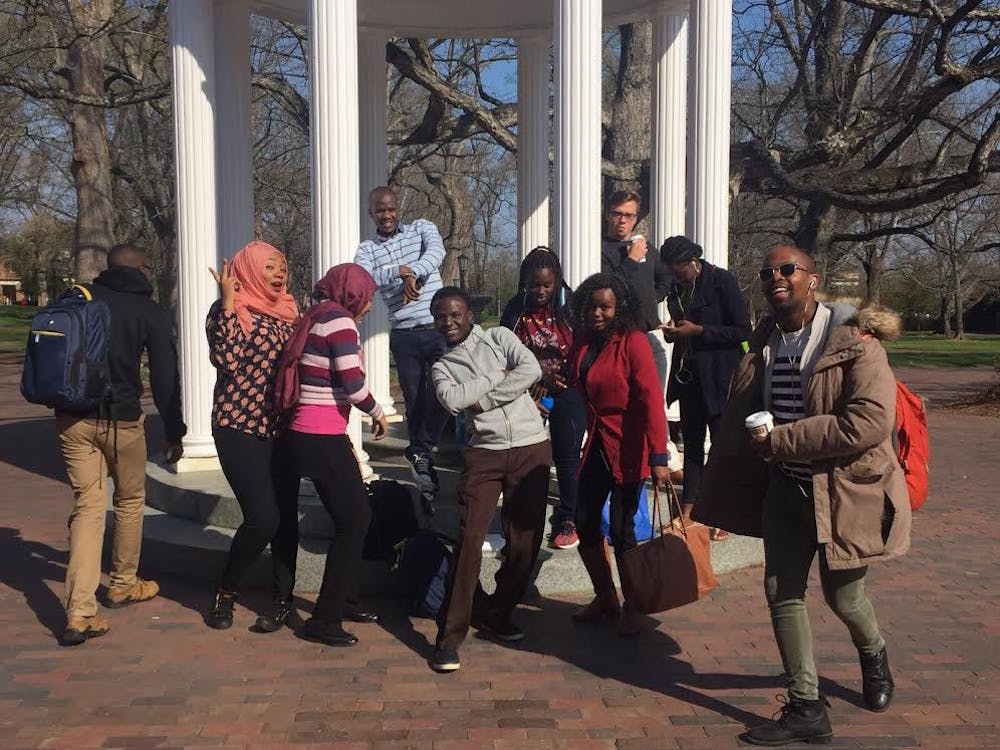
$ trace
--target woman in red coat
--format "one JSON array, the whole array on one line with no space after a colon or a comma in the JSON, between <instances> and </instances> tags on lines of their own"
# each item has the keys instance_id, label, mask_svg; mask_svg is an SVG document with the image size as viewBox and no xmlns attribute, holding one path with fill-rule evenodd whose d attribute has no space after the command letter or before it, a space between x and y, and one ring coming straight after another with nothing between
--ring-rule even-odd
<instances>
[{"instance_id":1,"label":"woman in red coat","mask_svg":"<svg viewBox=\"0 0 1000 750\"><path fill-rule=\"evenodd\" d=\"M579 332L574 360L577 385L585 399L588 416L588 438L584 447L576 512L580 543L578 549L594 587L595 599L572 616L576 622L588 622L619 614L619 605L601 527L601 510L610 492L610 537L618 560L637 544L633 525L643 481L651 475L658 486L664 486L669 477L664 399L648 338L638 325L639 304L625 282L611 274L595 274L584 281L575 293L573 306L574 330ZM625 601L618 627L619 635L634 636L641 630L639 613L630 609L627 601L628 581L622 580Z\"/></svg>"}]
</instances>

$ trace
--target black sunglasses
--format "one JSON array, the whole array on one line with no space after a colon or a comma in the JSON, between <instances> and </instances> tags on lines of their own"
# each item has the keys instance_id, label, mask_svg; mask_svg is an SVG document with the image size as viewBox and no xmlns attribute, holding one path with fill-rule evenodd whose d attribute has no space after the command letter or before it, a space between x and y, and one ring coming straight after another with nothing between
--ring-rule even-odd
<instances>
[{"instance_id":1,"label":"black sunglasses","mask_svg":"<svg viewBox=\"0 0 1000 750\"><path fill-rule=\"evenodd\" d=\"M774 271L778 270L783 277L788 278L794 275L796 270L809 270L792 262L788 262L777 266L762 267L758 272L759 278L763 281L772 280Z\"/></svg>"}]
</instances>

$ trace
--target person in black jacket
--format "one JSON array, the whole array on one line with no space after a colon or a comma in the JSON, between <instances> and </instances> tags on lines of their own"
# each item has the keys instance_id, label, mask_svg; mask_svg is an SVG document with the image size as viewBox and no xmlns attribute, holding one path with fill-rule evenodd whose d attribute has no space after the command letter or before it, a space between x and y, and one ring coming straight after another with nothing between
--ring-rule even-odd
<instances>
[{"instance_id":1,"label":"person in black jacket","mask_svg":"<svg viewBox=\"0 0 1000 750\"><path fill-rule=\"evenodd\" d=\"M158 583L137 578L141 546L147 452L140 399L143 389L139 363L144 350L148 356L152 395L164 424L167 442L163 450L167 462L176 462L182 455L181 441L186 431L181 415L180 384L171 321L166 311L151 299L152 288L145 274L149 269L146 251L130 243L114 246L108 253L108 266L89 287L94 298L106 302L110 310L109 373L111 396L98 410L87 414L56 412L60 446L76 502L69 519L70 547L66 581L67 626L61 638L62 645L78 645L109 630L108 622L97 613L96 591L99 584L106 509L105 477L110 474L114 483L114 526L110 584L104 605L112 609L151 599L159 592Z\"/></svg>"},{"instance_id":2,"label":"person in black jacket","mask_svg":"<svg viewBox=\"0 0 1000 750\"><path fill-rule=\"evenodd\" d=\"M697 502L705 458L704 447L706 431L713 432L725 405L730 381L743 355L742 345L749 337L751 330L748 310L735 276L727 270L715 266L702 259L703 249L682 235L666 239L661 248L662 259L674 277L667 299L671 319L662 329L665 340L674 343L667 395L667 403L679 400L684 448L683 512L687 517ZM720 529L713 529L713 539L720 540L728 535Z\"/></svg>"},{"instance_id":3,"label":"person in black jacket","mask_svg":"<svg viewBox=\"0 0 1000 750\"><path fill-rule=\"evenodd\" d=\"M640 197L632 191L616 191L607 200L606 228L601 254L601 272L614 274L628 284L640 306L639 328L647 332L661 386L665 396L668 379L670 350L658 330L661 324L657 305L664 300L670 287L670 275L651 241L635 233L640 207ZM667 420L677 420L676 412L668 409ZM677 452L668 437L669 452L673 457ZM680 467L672 462L670 468L675 471ZM647 251L649 247L655 250L651 253Z\"/></svg>"}]
</instances>

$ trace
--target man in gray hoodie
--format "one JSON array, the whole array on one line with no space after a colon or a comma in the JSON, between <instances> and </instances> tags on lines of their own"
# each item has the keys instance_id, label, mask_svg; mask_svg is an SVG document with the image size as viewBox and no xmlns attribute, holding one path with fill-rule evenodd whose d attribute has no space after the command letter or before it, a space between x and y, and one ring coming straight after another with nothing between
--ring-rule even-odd
<instances>
[{"instance_id":1,"label":"man in gray hoodie","mask_svg":"<svg viewBox=\"0 0 1000 750\"><path fill-rule=\"evenodd\" d=\"M542 375L536 358L508 328L499 327L486 331L474 323L468 294L457 287L445 287L436 292L430 304L435 328L445 339L449 350L432 366L432 379L438 400L451 413L465 412L469 438L464 454L464 469L458 489L460 533L439 614L436 648L430 663L435 671L450 672L460 668L458 649L474 620L476 626L502 641L518 641L524 634L511 620L511 614L527 588L543 537L551 455L551 447L540 414L528 390ZM503 562L496 576L496 591L488 598L479 587L482 546L502 491L501 521L507 545Z\"/></svg>"}]
</instances>

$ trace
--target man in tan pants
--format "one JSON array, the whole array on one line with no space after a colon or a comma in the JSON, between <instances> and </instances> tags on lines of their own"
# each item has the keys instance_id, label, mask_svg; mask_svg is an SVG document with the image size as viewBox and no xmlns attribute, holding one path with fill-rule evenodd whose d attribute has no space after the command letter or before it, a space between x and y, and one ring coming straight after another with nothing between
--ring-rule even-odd
<instances>
[{"instance_id":1,"label":"man in tan pants","mask_svg":"<svg viewBox=\"0 0 1000 750\"><path fill-rule=\"evenodd\" d=\"M96 590L99 586L109 475L114 483L114 533L109 587L105 604L112 609L154 598L159 589L158 584L137 577L141 545L145 489L146 444L139 401L143 389L140 373L140 358L144 351L148 354L152 395L164 422L167 440L164 452L167 462L176 462L183 452L180 443L186 429L180 413L180 387L171 322L166 312L151 299L152 288L144 273L149 270L147 254L135 245L117 245L108 253L108 268L88 287L94 299L106 301L110 310L109 357L110 400L93 413L83 414L56 412L60 446L76 501L68 521L70 550L66 581L67 626L61 638L62 645L77 645L107 632L110 626L97 612Z\"/></svg>"}]
</instances>

